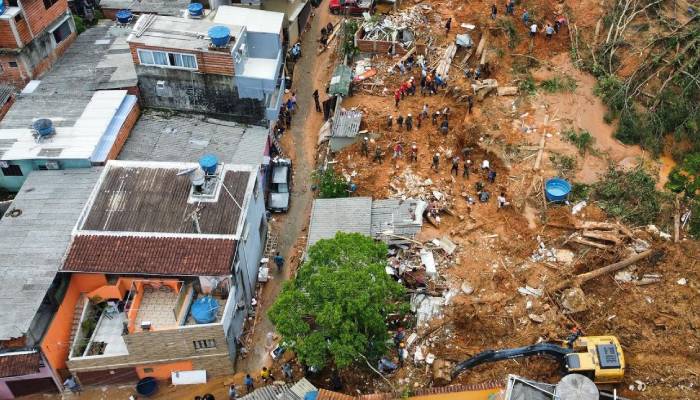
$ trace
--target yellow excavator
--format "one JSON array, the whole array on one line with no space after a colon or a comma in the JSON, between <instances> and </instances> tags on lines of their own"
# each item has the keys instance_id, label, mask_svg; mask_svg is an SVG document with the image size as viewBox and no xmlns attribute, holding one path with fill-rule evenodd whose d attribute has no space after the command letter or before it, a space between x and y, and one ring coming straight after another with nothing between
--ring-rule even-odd
<instances>
[{"instance_id":1,"label":"yellow excavator","mask_svg":"<svg viewBox=\"0 0 700 400\"><path fill-rule=\"evenodd\" d=\"M625 360L619 340L613 336L581 336L576 333L560 344L552 343L539 343L534 345L504 350L488 350L480 353L456 365L452 372L452 380L464 371L484 363L531 356L545 356L553 358L561 363L566 373L576 373L586 376L598 384L618 383L623 380L625 367Z\"/></svg>"}]
</instances>

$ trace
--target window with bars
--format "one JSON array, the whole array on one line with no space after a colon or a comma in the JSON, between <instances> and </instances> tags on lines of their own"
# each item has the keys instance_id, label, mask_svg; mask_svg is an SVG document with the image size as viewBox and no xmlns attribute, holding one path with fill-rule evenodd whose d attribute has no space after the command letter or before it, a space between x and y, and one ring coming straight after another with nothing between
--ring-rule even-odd
<instances>
[{"instance_id":1,"label":"window with bars","mask_svg":"<svg viewBox=\"0 0 700 400\"><path fill-rule=\"evenodd\" d=\"M152 50L136 49L139 57L140 64L184 69L197 70L197 64L196 57L191 54L169 52Z\"/></svg>"},{"instance_id":2,"label":"window with bars","mask_svg":"<svg viewBox=\"0 0 700 400\"><path fill-rule=\"evenodd\" d=\"M211 349L216 348L216 343L215 339L205 339L201 340L197 340L193 341L193 345L195 350L200 350Z\"/></svg>"}]
</instances>

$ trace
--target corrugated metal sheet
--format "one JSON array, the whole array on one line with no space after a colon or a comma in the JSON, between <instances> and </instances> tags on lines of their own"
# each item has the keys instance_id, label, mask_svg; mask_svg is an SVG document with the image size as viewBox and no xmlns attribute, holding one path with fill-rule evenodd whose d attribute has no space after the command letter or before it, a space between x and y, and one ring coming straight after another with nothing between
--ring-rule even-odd
<instances>
[{"instance_id":1,"label":"corrugated metal sheet","mask_svg":"<svg viewBox=\"0 0 700 400\"><path fill-rule=\"evenodd\" d=\"M322 239L329 239L335 236L336 232L359 233L366 235L370 235L372 198L368 197L349 197L351 198L328 199L316 199L313 203L309 228L307 247L312 245Z\"/></svg>"},{"instance_id":2,"label":"corrugated metal sheet","mask_svg":"<svg viewBox=\"0 0 700 400\"><path fill-rule=\"evenodd\" d=\"M337 138L340 137L353 138L357 136L361 122L363 114L361 111L351 110L337 112L333 119L333 123L331 133L331 137Z\"/></svg>"},{"instance_id":3,"label":"corrugated metal sheet","mask_svg":"<svg viewBox=\"0 0 700 400\"><path fill-rule=\"evenodd\" d=\"M402 200L398 199L387 199L383 200L374 200L372 204L371 231L371 236L379 240L383 240L389 244L395 244L404 243L407 241L392 235L404 237L413 238L420 230L422 226L422 214L427 204L424 201L413 199Z\"/></svg>"},{"instance_id":4,"label":"corrugated metal sheet","mask_svg":"<svg viewBox=\"0 0 700 400\"><path fill-rule=\"evenodd\" d=\"M293 393L289 390L292 385L286 384L280 384L274 383L269 385L263 386L256 389L254 391L239 398L241 400L282 400L282 396L289 393Z\"/></svg>"},{"instance_id":5,"label":"corrugated metal sheet","mask_svg":"<svg viewBox=\"0 0 700 400\"><path fill-rule=\"evenodd\" d=\"M292 386L290 390L299 400L303 400L306 394L309 392L317 391L318 389L306 379L302 377L302 379ZM293 398L289 400L294 400Z\"/></svg>"},{"instance_id":6,"label":"corrugated metal sheet","mask_svg":"<svg viewBox=\"0 0 700 400\"><path fill-rule=\"evenodd\" d=\"M9 209L21 210L21 215L14 217L6 216L0 220L0 291L0 308L3 312L3 322L0 326L0 340L22 336L27 330L58 270L70 241L72 230L101 172L101 168L52 171L35 171L30 174Z\"/></svg>"}]
</instances>

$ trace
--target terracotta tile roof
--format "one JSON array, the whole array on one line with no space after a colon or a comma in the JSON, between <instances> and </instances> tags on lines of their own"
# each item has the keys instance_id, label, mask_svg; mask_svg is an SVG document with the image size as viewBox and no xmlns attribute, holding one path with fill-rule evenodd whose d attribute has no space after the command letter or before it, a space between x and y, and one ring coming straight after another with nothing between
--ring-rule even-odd
<instances>
[{"instance_id":1,"label":"terracotta tile roof","mask_svg":"<svg viewBox=\"0 0 700 400\"><path fill-rule=\"evenodd\" d=\"M16 355L6 355L0 356L0 378L25 375L39 372L40 359L40 355L37 351L32 353L28 353Z\"/></svg>"},{"instance_id":2,"label":"terracotta tile roof","mask_svg":"<svg viewBox=\"0 0 700 400\"><path fill-rule=\"evenodd\" d=\"M352 400L356 397L336 392L324 389L319 389L318 395L316 400Z\"/></svg>"},{"instance_id":3,"label":"terracotta tile roof","mask_svg":"<svg viewBox=\"0 0 700 400\"><path fill-rule=\"evenodd\" d=\"M62 268L63 271L71 271L105 273L175 275L223 275L230 274L235 248L236 240L222 239L178 238L86 235L78 235L74 239Z\"/></svg>"},{"instance_id":4,"label":"terracotta tile roof","mask_svg":"<svg viewBox=\"0 0 700 400\"><path fill-rule=\"evenodd\" d=\"M440 394L487 390L500 388L504 386L505 382L499 381L488 381L483 383L473 384L452 385L448 386L424 388L413 390L412 397L431 396Z\"/></svg>"}]
</instances>

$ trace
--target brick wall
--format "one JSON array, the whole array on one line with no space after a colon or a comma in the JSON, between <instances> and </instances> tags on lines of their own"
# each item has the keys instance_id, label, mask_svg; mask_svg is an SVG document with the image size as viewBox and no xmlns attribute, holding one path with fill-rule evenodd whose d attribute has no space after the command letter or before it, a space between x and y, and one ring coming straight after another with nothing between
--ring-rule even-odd
<instances>
[{"instance_id":1,"label":"brick wall","mask_svg":"<svg viewBox=\"0 0 700 400\"><path fill-rule=\"evenodd\" d=\"M29 80L30 74L25 70L24 65L18 57L18 56L11 54L6 54L4 55L0 55L0 65L2 68L2 73L0 73L0 82L11 85L20 90L22 89ZM11 67L10 62L18 63L16 67Z\"/></svg>"},{"instance_id":2,"label":"brick wall","mask_svg":"<svg viewBox=\"0 0 700 400\"><path fill-rule=\"evenodd\" d=\"M38 36L43 31L60 16L68 10L68 5L67 0L58 0L47 10L45 7L43 0L22 0L22 6L32 32L34 36Z\"/></svg>"},{"instance_id":3,"label":"brick wall","mask_svg":"<svg viewBox=\"0 0 700 400\"><path fill-rule=\"evenodd\" d=\"M194 51L160 47L148 46L140 44L133 44L129 44L133 61L136 66L140 64L137 52L137 48L152 50L176 52L190 54L195 54L198 66L198 72L209 74L213 74L229 76L234 76L235 73L232 55L228 51L214 52L200 52Z\"/></svg>"},{"instance_id":4,"label":"brick wall","mask_svg":"<svg viewBox=\"0 0 700 400\"><path fill-rule=\"evenodd\" d=\"M11 25L10 20L0 20L0 48L13 49L18 47Z\"/></svg>"},{"instance_id":5,"label":"brick wall","mask_svg":"<svg viewBox=\"0 0 700 400\"><path fill-rule=\"evenodd\" d=\"M137 101L129 113L118 133L114 143L110 152L107 159L112 160L116 159L136 122L139 118L140 114L140 107Z\"/></svg>"},{"instance_id":6,"label":"brick wall","mask_svg":"<svg viewBox=\"0 0 700 400\"><path fill-rule=\"evenodd\" d=\"M5 103L0 108L0 120L2 120L14 102L15 96L11 95Z\"/></svg>"},{"instance_id":7,"label":"brick wall","mask_svg":"<svg viewBox=\"0 0 700 400\"><path fill-rule=\"evenodd\" d=\"M169 363L184 360L192 360L194 369L206 369L211 376L233 373L233 365L228 356L227 342L221 324L174 329L160 331L138 332L124 336L129 354L124 356L104 357L97 357L69 360L67 364L71 372L90 371L131 367L143 364ZM217 348L198 350L194 349L193 340L215 339Z\"/></svg>"},{"instance_id":8,"label":"brick wall","mask_svg":"<svg viewBox=\"0 0 700 400\"><path fill-rule=\"evenodd\" d=\"M25 45L30 42L31 42L32 38L27 22L24 18L19 21L16 22L16 27L22 43Z\"/></svg>"},{"instance_id":9,"label":"brick wall","mask_svg":"<svg viewBox=\"0 0 700 400\"><path fill-rule=\"evenodd\" d=\"M362 52L371 53L388 53L394 43L390 41L372 40L368 40L362 39L364 33L364 29L359 29L355 38L356 47ZM401 43L396 42L395 51L397 55L403 55L407 53L410 48L404 48ZM416 44L416 48L417 54L423 54L425 51L425 44Z\"/></svg>"}]
</instances>

